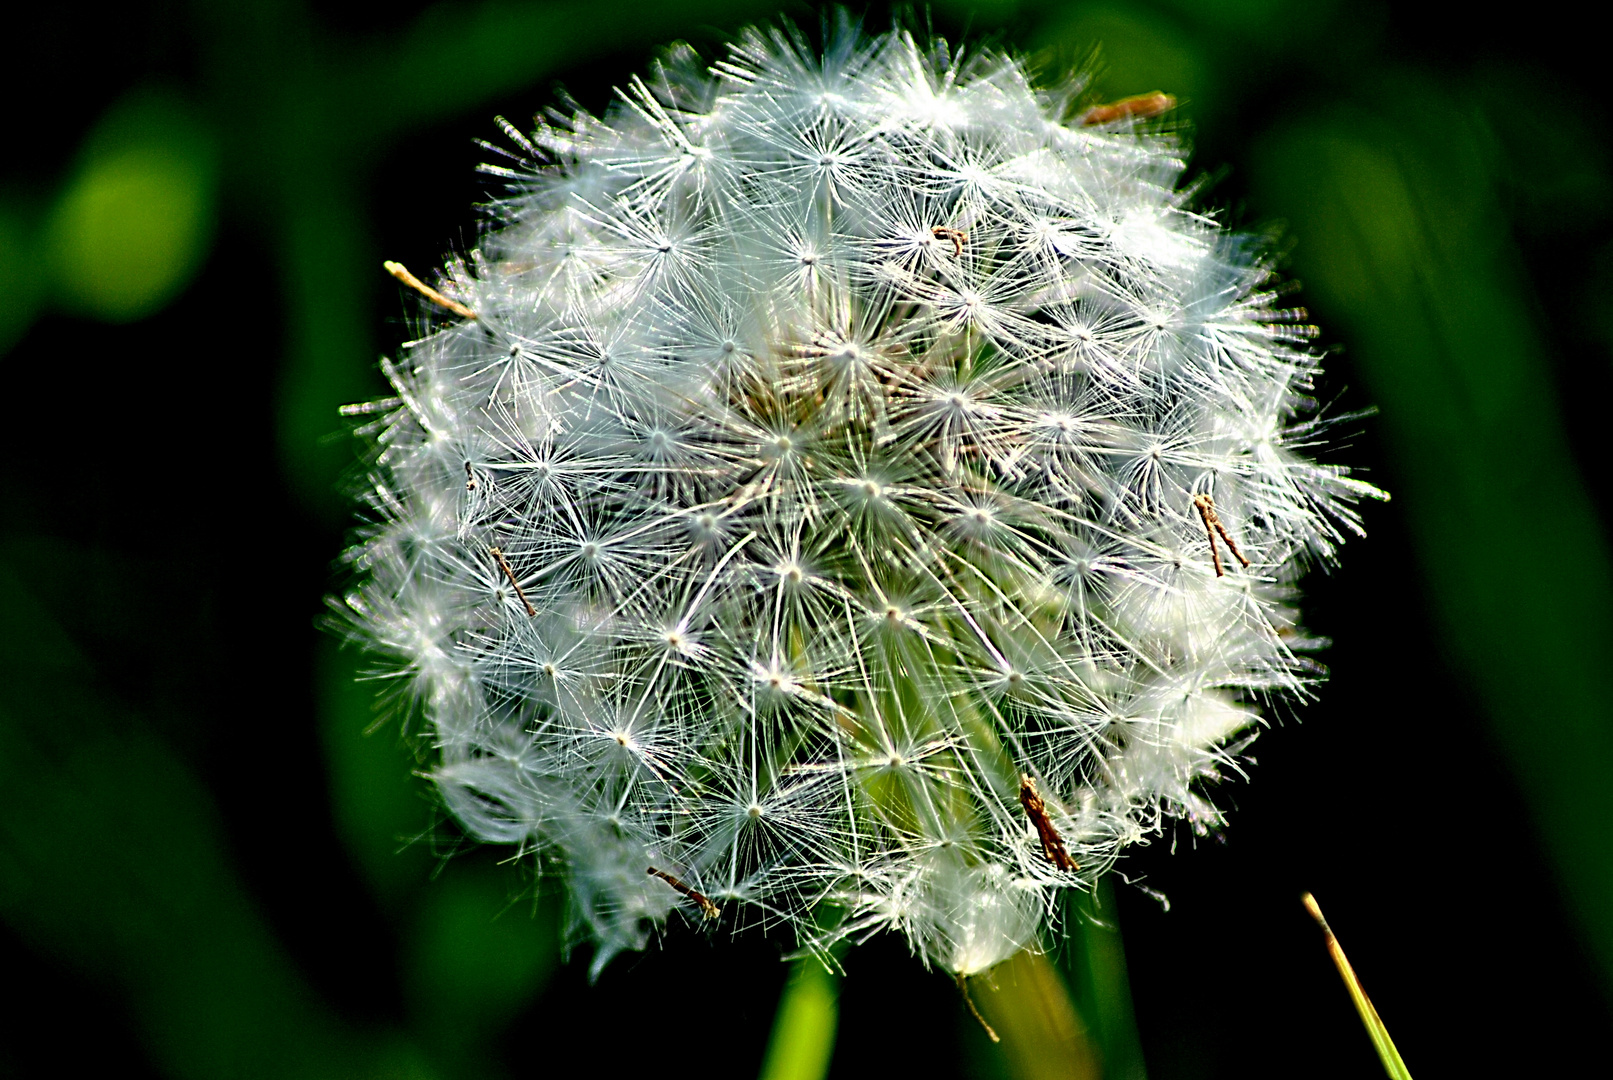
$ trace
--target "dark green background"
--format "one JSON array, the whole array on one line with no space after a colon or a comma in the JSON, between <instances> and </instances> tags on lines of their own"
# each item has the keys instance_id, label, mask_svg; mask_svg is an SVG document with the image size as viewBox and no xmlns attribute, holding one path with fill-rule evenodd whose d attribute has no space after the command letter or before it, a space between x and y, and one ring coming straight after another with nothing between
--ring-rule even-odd
<instances>
[{"instance_id":1,"label":"dark green background","mask_svg":"<svg viewBox=\"0 0 1613 1080\"><path fill-rule=\"evenodd\" d=\"M356 458L335 406L383 392L373 361L409 335L386 256L422 271L473 242L495 112L523 123L563 85L592 108L671 37L715 49L727 34L778 9L748 0L350 5L281 2L91 4L60 0L7 14L0 98L8 103L0 186L0 889L0 1075L216 1076L545 1076L585 1054L591 1074L755 1075L785 972L775 941L708 941L674 930L661 950L616 961L594 988L557 951L558 902L492 849L458 851L395 724L372 731L371 689L351 681L362 661L316 627L347 518L340 477ZM1153 1077L1370 1076L1378 1065L1296 897L1318 894L1415 1075L1543 1073L1605 1058L1613 993L1613 609L1607 537L1613 498L1605 417L1613 389L1613 179L1598 37L1541 6L1491 16L1367 0L1080 3L936 3L938 30L993 33L1055 70L1101 51L1098 93L1176 92L1208 206L1238 226L1271 232L1333 352L1322 396L1336 412L1378 407L1329 458L1363 467L1396 498L1366 513L1371 536L1308 584L1308 624L1335 640L1320 700L1284 712L1257 745L1253 782L1224 788L1231 828L1206 840L1183 831L1129 857L1122 869L1171 897L1170 911L1124 883L1115 892L1147 1070ZM833 1076L1003 1074L951 986L886 940L850 954Z\"/></svg>"}]
</instances>

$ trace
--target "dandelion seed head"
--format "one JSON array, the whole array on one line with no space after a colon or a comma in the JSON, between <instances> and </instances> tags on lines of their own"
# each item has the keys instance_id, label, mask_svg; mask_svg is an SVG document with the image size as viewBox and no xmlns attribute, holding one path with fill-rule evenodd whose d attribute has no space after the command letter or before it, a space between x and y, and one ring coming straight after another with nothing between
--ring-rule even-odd
<instances>
[{"instance_id":1,"label":"dandelion seed head","mask_svg":"<svg viewBox=\"0 0 1613 1080\"><path fill-rule=\"evenodd\" d=\"M402 403L375 424L368 528L348 555L361 582L340 604L353 631L390 658L429 723L443 802L471 836L531 851L567 883L572 940L594 944L594 974L618 952L642 948L674 912L703 925L721 898L724 926L782 926L810 950L894 930L928 962L968 977L1039 941L1061 887L1090 887L1123 850L1181 819L1205 829L1221 821L1208 793L1259 724L1262 704L1302 693L1315 674L1285 644L1295 578L1360 527L1354 504L1376 490L1306 456L1324 441L1307 394L1319 360L1261 284L1270 276L1248 243L1185 205L1180 149L1168 134L1128 121L1082 129L1006 55L840 25L817 50L792 28L748 31L710 68L676 47L604 117L553 114L530 138L545 157L516 170L478 249L445 267L441 288L476 317L440 324L385 369ZM1076 869L1054 863L1019 800L1029 775Z\"/></svg>"}]
</instances>

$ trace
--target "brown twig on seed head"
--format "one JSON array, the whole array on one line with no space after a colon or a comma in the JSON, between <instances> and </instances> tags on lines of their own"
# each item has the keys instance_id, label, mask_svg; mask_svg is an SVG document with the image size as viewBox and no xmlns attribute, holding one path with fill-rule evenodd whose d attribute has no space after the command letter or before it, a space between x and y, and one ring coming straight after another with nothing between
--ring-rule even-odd
<instances>
[{"instance_id":1,"label":"brown twig on seed head","mask_svg":"<svg viewBox=\"0 0 1613 1080\"><path fill-rule=\"evenodd\" d=\"M716 904L703 894L689 886L673 875L652 866L647 869L647 873L664 881L675 890L689 899L700 909L706 919L717 919L722 911Z\"/></svg>"},{"instance_id":2,"label":"brown twig on seed head","mask_svg":"<svg viewBox=\"0 0 1613 1080\"><path fill-rule=\"evenodd\" d=\"M967 239L967 233L961 230L945 226L933 226L930 231L936 239L946 239L951 241L954 246L954 258L961 258L964 244Z\"/></svg>"},{"instance_id":3,"label":"brown twig on seed head","mask_svg":"<svg viewBox=\"0 0 1613 1080\"><path fill-rule=\"evenodd\" d=\"M1158 91L1128 97L1111 103L1091 107L1082 114L1078 121L1081 126L1098 126L1126 119L1140 120L1159 116L1175 106L1175 98Z\"/></svg>"},{"instance_id":4,"label":"brown twig on seed head","mask_svg":"<svg viewBox=\"0 0 1613 1080\"><path fill-rule=\"evenodd\" d=\"M400 263L388 260L383 263L383 267L391 276L439 306L444 308L465 319L474 320L478 318L477 313L468 307L443 295L417 278Z\"/></svg>"},{"instance_id":5,"label":"brown twig on seed head","mask_svg":"<svg viewBox=\"0 0 1613 1080\"><path fill-rule=\"evenodd\" d=\"M489 549L523 605L528 616L535 617L536 613L535 609L528 599L521 587L512 569L499 548L495 547Z\"/></svg>"},{"instance_id":6,"label":"brown twig on seed head","mask_svg":"<svg viewBox=\"0 0 1613 1080\"><path fill-rule=\"evenodd\" d=\"M1038 833L1044 856L1062 872L1071 872L1079 869L1078 864L1069 855L1062 837L1048 816L1045 804L1038 792L1033 777L1023 774L1019 794L1020 802Z\"/></svg>"},{"instance_id":7,"label":"brown twig on seed head","mask_svg":"<svg viewBox=\"0 0 1613 1080\"><path fill-rule=\"evenodd\" d=\"M1228 549L1244 568L1248 568L1251 564L1249 559L1242 554L1220 520L1214 508L1213 498L1208 494L1198 494L1193 497L1193 504L1198 510L1205 525L1212 556L1212 561L1218 578L1224 576L1224 570L1216 544L1217 534Z\"/></svg>"}]
</instances>

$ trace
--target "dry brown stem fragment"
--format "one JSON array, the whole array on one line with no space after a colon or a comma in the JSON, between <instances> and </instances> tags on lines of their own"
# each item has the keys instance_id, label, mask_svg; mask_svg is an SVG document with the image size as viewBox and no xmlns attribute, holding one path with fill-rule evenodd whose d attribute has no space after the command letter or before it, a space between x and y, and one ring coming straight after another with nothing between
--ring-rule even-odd
<instances>
[{"instance_id":1,"label":"dry brown stem fragment","mask_svg":"<svg viewBox=\"0 0 1613 1080\"><path fill-rule=\"evenodd\" d=\"M417 278L400 263L388 260L382 263L387 272L399 281L439 306L444 308L465 319L474 320L478 318L477 313L468 307L443 295Z\"/></svg>"},{"instance_id":2,"label":"dry brown stem fragment","mask_svg":"<svg viewBox=\"0 0 1613 1080\"><path fill-rule=\"evenodd\" d=\"M499 548L495 547L489 549L519 598L528 616L533 618L536 614L535 609L522 589L512 569Z\"/></svg>"},{"instance_id":3,"label":"dry brown stem fragment","mask_svg":"<svg viewBox=\"0 0 1613 1080\"><path fill-rule=\"evenodd\" d=\"M1082 114L1078 122L1082 126L1098 126L1126 119L1140 120L1160 116L1175 106L1175 97L1158 91L1128 97L1111 103L1091 107Z\"/></svg>"},{"instance_id":4,"label":"dry brown stem fragment","mask_svg":"<svg viewBox=\"0 0 1613 1080\"><path fill-rule=\"evenodd\" d=\"M722 911L713 901L703 894L689 886L673 875L652 866L647 868L647 873L664 881L675 890L693 902L702 912L706 919L717 919Z\"/></svg>"},{"instance_id":5,"label":"dry brown stem fragment","mask_svg":"<svg viewBox=\"0 0 1613 1080\"><path fill-rule=\"evenodd\" d=\"M935 226L931 228L932 235L937 239L943 239L950 240L953 245L955 258L961 258L964 244L967 239L967 233L962 230L944 226Z\"/></svg>"},{"instance_id":6,"label":"dry brown stem fragment","mask_svg":"<svg viewBox=\"0 0 1613 1080\"><path fill-rule=\"evenodd\" d=\"M1038 834L1044 856L1062 872L1071 872L1079 869L1078 865L1070 856L1061 835L1049 818L1044 801L1038 793L1034 779L1028 775L1022 775L1019 795L1020 801Z\"/></svg>"},{"instance_id":7,"label":"dry brown stem fragment","mask_svg":"<svg viewBox=\"0 0 1613 1080\"><path fill-rule=\"evenodd\" d=\"M1197 508L1205 526L1212 556L1212 561L1217 577L1225 576L1216 541L1218 535L1228 549L1244 568L1248 568L1251 564L1249 559L1243 555L1221 522L1214 508L1213 498L1208 494L1198 494L1193 497L1193 506Z\"/></svg>"}]
</instances>

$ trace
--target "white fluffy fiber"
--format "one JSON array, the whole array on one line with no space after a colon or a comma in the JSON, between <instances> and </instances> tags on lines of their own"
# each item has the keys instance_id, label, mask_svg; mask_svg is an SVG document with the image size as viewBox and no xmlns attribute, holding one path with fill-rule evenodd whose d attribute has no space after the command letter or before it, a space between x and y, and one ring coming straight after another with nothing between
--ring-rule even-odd
<instances>
[{"instance_id":1,"label":"white fluffy fiber","mask_svg":"<svg viewBox=\"0 0 1613 1080\"><path fill-rule=\"evenodd\" d=\"M595 972L618 950L640 948L674 909L706 923L693 901L647 868L659 868L722 909L711 925L785 924L811 949L893 928L928 962L968 976L1037 941L1059 888L1087 886L1128 845L1182 816L1203 827L1219 820L1203 793L1258 724L1257 703L1302 689L1313 668L1295 659L1291 581L1357 524L1350 504L1374 490L1300 451L1318 436L1305 393L1318 363L1295 312L1278 310L1253 244L1185 206L1178 144L1129 121L1083 128L1064 94L1036 91L1015 58L842 28L820 53L792 30L749 32L711 69L677 48L604 117L556 114L533 134L479 249L449 267L440 286L477 318L432 309L436 328L387 368L401 402L375 424L370 526L350 553L362 583L341 602L349 623L407 679L429 725L441 797L471 836L528 848L568 884L575 938L595 942ZM1019 800L1022 775L1033 778L1078 870L1059 870ZM1199 496L1207 494L1248 569L1221 543L1219 577Z\"/></svg>"}]
</instances>

